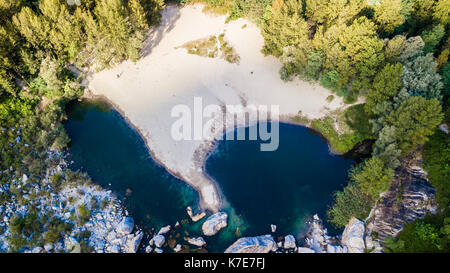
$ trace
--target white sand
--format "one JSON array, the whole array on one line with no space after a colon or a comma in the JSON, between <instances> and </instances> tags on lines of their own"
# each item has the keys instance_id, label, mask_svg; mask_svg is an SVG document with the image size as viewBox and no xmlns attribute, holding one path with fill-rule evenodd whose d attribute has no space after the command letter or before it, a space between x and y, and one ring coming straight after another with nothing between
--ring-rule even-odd
<instances>
[{"instance_id":1,"label":"white sand","mask_svg":"<svg viewBox=\"0 0 450 273\"><path fill-rule=\"evenodd\" d=\"M221 198L217 184L204 175L203 166L207 153L213 146L213 142L209 140L175 141L171 136L171 126L176 119L171 117L172 107L178 104L185 104L192 108L194 97L202 97L204 104L228 104L279 105L280 113L283 117L294 116L301 110L303 115L313 118L325 116L329 110L333 110L343 106L342 100L337 97L330 104L325 99L332 93L319 86L296 80L287 83L282 81L279 76L280 62L273 56L264 57L260 50L263 45L263 39L257 26L247 20L241 19L225 24L226 16L219 16L204 14L200 3L182 8L170 5L163 11L163 23L149 35L147 46L144 50L144 56L138 63L125 62L111 69L88 76L88 87L94 95L103 95L118 107L145 138L154 157L172 173L183 179L200 192L202 208L218 211L221 205ZM189 54L182 48L174 49L186 42L218 34L225 33L226 38L232 45L240 56L240 64L231 64L220 58L207 58ZM212 130L211 135L221 135L222 131ZM241 118L238 125L244 125Z\"/></svg>"}]
</instances>

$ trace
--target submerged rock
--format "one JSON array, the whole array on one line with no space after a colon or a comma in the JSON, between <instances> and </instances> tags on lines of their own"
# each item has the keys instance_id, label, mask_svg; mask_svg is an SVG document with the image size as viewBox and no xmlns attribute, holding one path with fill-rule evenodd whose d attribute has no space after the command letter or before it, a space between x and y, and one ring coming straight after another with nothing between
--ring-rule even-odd
<instances>
[{"instance_id":1,"label":"submerged rock","mask_svg":"<svg viewBox=\"0 0 450 273\"><path fill-rule=\"evenodd\" d=\"M204 211L198 214L194 215L193 216L193 211L191 207L189 205L186 209L187 213L193 222L197 222L198 221L207 215L206 214Z\"/></svg>"},{"instance_id":2,"label":"submerged rock","mask_svg":"<svg viewBox=\"0 0 450 273\"><path fill-rule=\"evenodd\" d=\"M349 222L346 226L344 231L342 235L342 245L348 247L348 252L353 253L363 253L365 248L364 240L365 226L363 222L354 217L352 217Z\"/></svg>"},{"instance_id":3,"label":"submerged rock","mask_svg":"<svg viewBox=\"0 0 450 273\"><path fill-rule=\"evenodd\" d=\"M262 235L264 236L250 237L246 237L238 239L238 240L225 250L225 253L267 253L271 251L276 251L277 247L276 243L271 235Z\"/></svg>"},{"instance_id":4,"label":"submerged rock","mask_svg":"<svg viewBox=\"0 0 450 273\"><path fill-rule=\"evenodd\" d=\"M201 237L196 237L192 238L187 238L187 242L191 244L196 246L201 247L205 246L206 244L205 240Z\"/></svg>"},{"instance_id":5,"label":"submerged rock","mask_svg":"<svg viewBox=\"0 0 450 273\"><path fill-rule=\"evenodd\" d=\"M224 212L219 212L214 214L207 218L207 220L203 223L202 227L202 231L204 235L208 236L212 236L216 234L223 228L227 226L227 221L228 215Z\"/></svg>"}]
</instances>

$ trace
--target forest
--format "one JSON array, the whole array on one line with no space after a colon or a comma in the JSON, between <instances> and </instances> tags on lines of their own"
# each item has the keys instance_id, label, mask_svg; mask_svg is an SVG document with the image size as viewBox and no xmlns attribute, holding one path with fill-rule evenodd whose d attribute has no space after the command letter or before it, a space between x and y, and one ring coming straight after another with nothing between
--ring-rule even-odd
<instances>
[{"instance_id":1,"label":"forest","mask_svg":"<svg viewBox=\"0 0 450 273\"><path fill-rule=\"evenodd\" d=\"M259 24L265 42L261 52L279 58L283 65L279 75L286 82L296 77L306 81L316 82L331 90L349 104L362 100L363 107L354 108L353 116L361 118L360 137L346 145L351 146L365 139L372 139L374 143L371 156L350 170L348 185L335 195L334 205L328 211L329 220L338 227L344 227L352 215L364 220L373 206L380 198L380 194L388 190L396 169L402 162L402 158L417 151L423 154L424 168L428 172L430 181L437 190L437 197L440 207L438 214L409 224L397 239L391 239L386 251L448 251L450 228L450 170L449 165L450 145L448 135L439 130L438 126L443 123L449 124L450 82L450 40L449 36L450 14L450 0L203 0L213 12L230 13L229 20L246 17ZM71 71L72 66L98 71L126 60L138 61L147 31L160 22L160 13L165 3L161 0L78 0L73 1L53 0L0 0L0 156L1 184L27 173L34 179L39 179L47 165L46 154L49 149L63 150L70 141L62 125L65 116L64 103L81 96L83 92L79 79ZM181 0L178 4L189 4L190 0Z\"/></svg>"}]
</instances>

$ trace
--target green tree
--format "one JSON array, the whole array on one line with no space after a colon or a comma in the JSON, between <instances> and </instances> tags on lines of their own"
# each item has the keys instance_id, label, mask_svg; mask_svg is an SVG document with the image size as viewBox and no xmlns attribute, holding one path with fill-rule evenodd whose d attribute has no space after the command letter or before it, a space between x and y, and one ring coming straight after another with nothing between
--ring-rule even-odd
<instances>
[{"instance_id":1,"label":"green tree","mask_svg":"<svg viewBox=\"0 0 450 273\"><path fill-rule=\"evenodd\" d=\"M422 35L421 36L425 44L424 49L424 53L429 53L433 52L435 48L439 43L444 36L445 34L445 28L441 25L436 25L430 30L423 31Z\"/></svg>"},{"instance_id":2,"label":"green tree","mask_svg":"<svg viewBox=\"0 0 450 273\"><path fill-rule=\"evenodd\" d=\"M334 195L334 199L333 206L327 210L327 214L329 221L339 228L343 227L347 224L351 217L355 217L359 219L365 219L369 214L374 202L369 196L363 193L357 185L353 184L350 184L341 191L337 191Z\"/></svg>"},{"instance_id":3,"label":"green tree","mask_svg":"<svg viewBox=\"0 0 450 273\"><path fill-rule=\"evenodd\" d=\"M441 76L437 72L437 63L434 58L432 52L424 56L419 56L412 60L405 63L404 68L404 73L402 78L404 87L406 88L410 95L415 96L422 96L426 98L433 98L442 99L441 91L443 87L441 80Z\"/></svg>"},{"instance_id":4,"label":"green tree","mask_svg":"<svg viewBox=\"0 0 450 273\"><path fill-rule=\"evenodd\" d=\"M394 177L394 171L390 168L386 168L384 162L380 158L376 157L372 157L364 163L361 169L351 174L351 179L355 181L360 188L362 192L372 197L372 199L377 200L380 198L380 194L388 190L391 182Z\"/></svg>"},{"instance_id":5,"label":"green tree","mask_svg":"<svg viewBox=\"0 0 450 273\"><path fill-rule=\"evenodd\" d=\"M394 65L392 64L387 64L381 71L377 73L373 82L372 87L366 97L365 109L368 114L372 114L372 108L377 104L383 101L389 100L395 96L399 91L402 86L403 66L398 63Z\"/></svg>"},{"instance_id":6,"label":"green tree","mask_svg":"<svg viewBox=\"0 0 450 273\"><path fill-rule=\"evenodd\" d=\"M393 126L385 126L380 132L377 139L374 144L373 151L372 155L382 160L388 168L395 169L401 162L397 159L401 156L401 151L398 147L396 136L396 128Z\"/></svg>"},{"instance_id":7,"label":"green tree","mask_svg":"<svg viewBox=\"0 0 450 273\"><path fill-rule=\"evenodd\" d=\"M384 32L391 33L393 32L395 28L401 25L405 22L405 18L401 11L403 7L402 0L381 0L374 8L375 11L374 16L376 21L380 26L380 27Z\"/></svg>"},{"instance_id":8,"label":"green tree","mask_svg":"<svg viewBox=\"0 0 450 273\"><path fill-rule=\"evenodd\" d=\"M433 9L433 18L439 22L444 25L448 25L450 22L450 0L439 0L434 4Z\"/></svg>"},{"instance_id":9,"label":"green tree","mask_svg":"<svg viewBox=\"0 0 450 273\"><path fill-rule=\"evenodd\" d=\"M402 52L399 57L399 61L403 63L404 63L422 54L425 44L421 37L419 36L414 36L416 37L411 37L407 39L404 45Z\"/></svg>"},{"instance_id":10,"label":"green tree","mask_svg":"<svg viewBox=\"0 0 450 273\"><path fill-rule=\"evenodd\" d=\"M409 97L395 110L390 113L386 118L386 125L391 125L396 127L396 136L399 147L402 151L402 155L406 155L415 149L417 145L423 145L428 140L428 136L432 135L435 128L439 125L443 118L443 114L441 113L442 107L437 99L426 99L419 96L417 97Z\"/></svg>"}]
</instances>

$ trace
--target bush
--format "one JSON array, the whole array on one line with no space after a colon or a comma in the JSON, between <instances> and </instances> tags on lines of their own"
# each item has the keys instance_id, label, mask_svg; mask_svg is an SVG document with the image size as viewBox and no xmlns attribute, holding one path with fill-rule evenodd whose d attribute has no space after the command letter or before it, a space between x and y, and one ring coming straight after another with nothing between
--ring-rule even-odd
<instances>
[{"instance_id":1,"label":"bush","mask_svg":"<svg viewBox=\"0 0 450 273\"><path fill-rule=\"evenodd\" d=\"M424 145L423 158L423 167L427 172L430 183L437 189L436 198L441 207L445 208L450 205L450 164L449 166L450 158L450 142L447 134L436 128L435 134L430 137L428 142Z\"/></svg>"},{"instance_id":2,"label":"bush","mask_svg":"<svg viewBox=\"0 0 450 273\"><path fill-rule=\"evenodd\" d=\"M358 186L354 184L350 184L341 191L336 192L334 196L334 203L332 207L327 211L328 218L331 223L338 227L343 227L347 224L351 217L355 217L364 220L368 216L373 205L374 205L374 201L367 195L361 192Z\"/></svg>"},{"instance_id":3,"label":"bush","mask_svg":"<svg viewBox=\"0 0 450 273\"><path fill-rule=\"evenodd\" d=\"M357 144L366 139L366 137L358 133L359 132L353 133L346 133L339 135L334 128L333 123L334 125L334 120L330 117L326 117L322 119L316 119L311 122L311 127L317 130L328 140L331 147L334 152L341 154L345 153L349 151Z\"/></svg>"}]
</instances>

